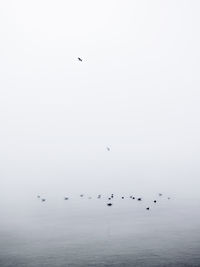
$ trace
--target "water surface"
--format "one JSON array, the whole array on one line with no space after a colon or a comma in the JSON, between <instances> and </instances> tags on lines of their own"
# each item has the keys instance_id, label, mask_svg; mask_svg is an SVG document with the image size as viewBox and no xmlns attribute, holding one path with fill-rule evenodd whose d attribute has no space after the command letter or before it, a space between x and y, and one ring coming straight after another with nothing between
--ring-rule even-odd
<instances>
[{"instance_id":1,"label":"water surface","mask_svg":"<svg viewBox=\"0 0 200 267\"><path fill-rule=\"evenodd\" d=\"M112 207L106 207L106 198L98 199L94 196L91 200L86 197L82 199L77 195L71 197L68 201L64 201L62 196L47 196L47 201L43 203L34 196L7 200L0 204L1 217L0 226L0 267L37 267L41 266L56 267L72 266L76 267L83 266L172 266L200 266L200 216L199 212L200 204L200 199L179 199L173 198L169 200L164 196L159 199L158 203L154 204L152 198L145 199L141 202L127 198L123 200L119 197L114 199ZM146 206L150 206L150 211L146 210Z\"/></svg>"}]
</instances>

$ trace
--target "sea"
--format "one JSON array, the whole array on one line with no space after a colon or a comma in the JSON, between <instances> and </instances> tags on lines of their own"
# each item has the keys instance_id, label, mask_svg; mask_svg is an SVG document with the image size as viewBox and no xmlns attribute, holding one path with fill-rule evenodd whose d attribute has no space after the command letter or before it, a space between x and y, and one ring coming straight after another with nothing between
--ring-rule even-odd
<instances>
[{"instance_id":1,"label":"sea","mask_svg":"<svg viewBox=\"0 0 200 267\"><path fill-rule=\"evenodd\" d=\"M93 266L102 267L106 266L121 267L127 267L136 266L140 267L185 266L200 266L200 198L188 198L172 196L168 200L168 195L146 197L142 196L142 202L127 195L114 195L114 199L108 200L109 195L103 195L98 199L97 195L85 194L82 198L79 194L68 195L69 199L64 201L65 196L57 195L45 195L39 198L34 194L26 196L16 197L11 196L0 203L0 267L76 267ZM107 206L108 202L112 202L113 206ZM42 202L42 197L47 200Z\"/></svg>"}]
</instances>

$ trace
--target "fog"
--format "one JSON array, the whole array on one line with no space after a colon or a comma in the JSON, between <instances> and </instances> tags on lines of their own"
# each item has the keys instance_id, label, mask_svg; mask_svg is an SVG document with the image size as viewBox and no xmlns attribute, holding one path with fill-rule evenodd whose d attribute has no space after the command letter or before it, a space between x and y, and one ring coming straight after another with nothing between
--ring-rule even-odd
<instances>
[{"instance_id":1,"label":"fog","mask_svg":"<svg viewBox=\"0 0 200 267\"><path fill-rule=\"evenodd\" d=\"M200 183L199 179L200 133L199 117L200 113L199 73L200 69L199 1L170 0L166 1L139 1L95 0L51 1L47 0L23 1L8 1L2 0L0 12L0 142L0 197L6 196L46 194L113 192L129 192L136 191L144 193L164 192L174 195L181 194L189 196L199 194ZM76 57L80 57L84 60L80 63ZM107 145L112 150L106 151Z\"/></svg>"}]
</instances>

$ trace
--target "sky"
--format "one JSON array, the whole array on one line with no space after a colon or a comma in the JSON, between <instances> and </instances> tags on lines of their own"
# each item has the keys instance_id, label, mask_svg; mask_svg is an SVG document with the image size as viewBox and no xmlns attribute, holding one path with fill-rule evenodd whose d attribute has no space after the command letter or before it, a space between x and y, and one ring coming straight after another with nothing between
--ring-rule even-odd
<instances>
[{"instance_id":1,"label":"sky","mask_svg":"<svg viewBox=\"0 0 200 267\"><path fill-rule=\"evenodd\" d=\"M150 0L99 0L60 0L10 1L2 0L0 11L0 174L0 193L5 195L16 194L48 194L95 192L161 192L172 194L198 195L200 190L200 169L199 165L200 153L200 104L200 75L200 36L199 31L200 19L199 14L200 2L196 0L170 0L166 1ZM76 57L80 57L84 60L80 63ZM107 145L111 148L110 153L106 149Z\"/></svg>"}]
</instances>

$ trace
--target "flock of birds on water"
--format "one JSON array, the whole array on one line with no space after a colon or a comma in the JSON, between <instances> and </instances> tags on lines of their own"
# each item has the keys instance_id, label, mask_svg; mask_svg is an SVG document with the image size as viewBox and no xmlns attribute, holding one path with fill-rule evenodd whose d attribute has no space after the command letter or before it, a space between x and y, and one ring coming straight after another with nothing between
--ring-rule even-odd
<instances>
[{"instance_id":1,"label":"flock of birds on water","mask_svg":"<svg viewBox=\"0 0 200 267\"><path fill-rule=\"evenodd\" d=\"M108 201L106 205L109 207L113 206L112 200L114 200L114 196L115 197L113 193L107 198L107 202ZM129 197L125 197L128 198L139 201L139 202L142 201L142 197L137 197L137 198L131 195ZM92 197L90 196L88 197L83 194L80 194L80 198L85 198L92 199ZM41 202L45 202L46 200L47 199L43 198L39 195L36 197L39 199L41 199ZM100 199L102 198L102 195L100 194L95 197L95 198ZM64 199L64 201L66 201L70 199L68 196L65 196ZM164 194L160 193L159 192L158 197L162 197L163 195ZM154 199L153 202L155 204L159 201L156 199ZM119 197L123 200L126 198L123 196ZM149 205L147 208L146 206L146 210L150 210L150 209ZM172 198L168 197L166 198L169 200Z\"/></svg>"},{"instance_id":2,"label":"flock of birds on water","mask_svg":"<svg viewBox=\"0 0 200 267\"><path fill-rule=\"evenodd\" d=\"M107 201L108 200L107 206L109 207L113 206L112 200L114 199L114 194L112 194L108 197ZM134 200L141 201L142 201L142 198L140 197L137 198L131 195L130 197L129 195L129 198ZM37 197L39 200L40 198L42 202L45 202L46 200L47 199L43 198L39 195ZM102 197L102 196L100 193L98 196L97 194L97 199L101 199ZM83 59L79 57L77 58L80 63L81 61L82 63ZM106 150L109 152L111 149L107 145ZM69 197L65 196L67 197L64 197L65 202L66 201L69 200ZM156 205L157 201L155 198L153 201L154 205L155 203ZM160 193L159 192L158 196L161 197L164 195ZM84 198L84 194L82 194L81 193L80 198ZM150 209L149 205L147 208L146 206L146 210L150 210ZM123 200L126 198L123 196L120 198ZM92 197L88 197L88 199L92 199ZM170 197L167 197L168 200L170 200Z\"/></svg>"}]
</instances>

